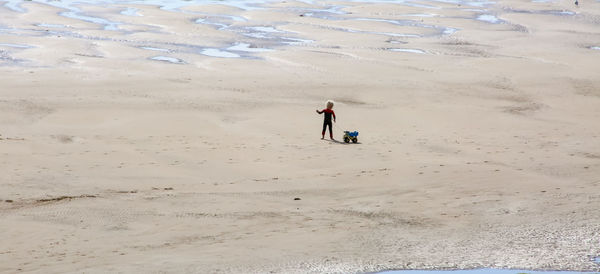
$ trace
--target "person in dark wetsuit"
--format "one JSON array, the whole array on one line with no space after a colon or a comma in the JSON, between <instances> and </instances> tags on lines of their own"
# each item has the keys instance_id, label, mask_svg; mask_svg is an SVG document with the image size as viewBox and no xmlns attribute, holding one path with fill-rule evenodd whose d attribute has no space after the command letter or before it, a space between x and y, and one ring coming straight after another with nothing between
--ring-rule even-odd
<instances>
[{"instance_id":1,"label":"person in dark wetsuit","mask_svg":"<svg viewBox=\"0 0 600 274\"><path fill-rule=\"evenodd\" d=\"M322 138L320 139L324 139L325 134L327 126L329 127L330 139L334 141L332 130L332 116L333 118L333 122L337 121L336 120L336 117L334 112L332 109L334 104L333 101L328 101L327 104L327 108L320 111L318 110L315 111L319 114L323 114L324 112L324 119L322 133Z\"/></svg>"}]
</instances>

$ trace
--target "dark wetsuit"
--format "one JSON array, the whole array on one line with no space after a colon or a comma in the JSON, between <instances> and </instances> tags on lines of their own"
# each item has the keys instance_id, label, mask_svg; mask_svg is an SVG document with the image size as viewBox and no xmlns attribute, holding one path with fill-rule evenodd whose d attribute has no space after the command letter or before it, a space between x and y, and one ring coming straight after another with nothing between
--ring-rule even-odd
<instances>
[{"instance_id":1,"label":"dark wetsuit","mask_svg":"<svg viewBox=\"0 0 600 274\"><path fill-rule=\"evenodd\" d=\"M322 109L324 110L317 112L320 114L324 113L324 120L323 125L322 136L324 137L326 131L327 125L329 128L330 138L333 139L332 128L332 115L334 120L335 118L335 114L333 110L329 109Z\"/></svg>"}]
</instances>

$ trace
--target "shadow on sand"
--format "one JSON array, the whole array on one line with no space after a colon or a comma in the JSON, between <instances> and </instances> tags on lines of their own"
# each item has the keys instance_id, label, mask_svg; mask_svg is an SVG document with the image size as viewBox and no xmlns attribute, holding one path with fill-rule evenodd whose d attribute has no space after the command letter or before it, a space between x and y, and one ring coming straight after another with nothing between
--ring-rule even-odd
<instances>
[{"instance_id":1,"label":"shadow on sand","mask_svg":"<svg viewBox=\"0 0 600 274\"><path fill-rule=\"evenodd\" d=\"M347 145L354 145L361 144L361 142L353 143L346 143L342 141L340 141L333 139L334 140L330 139L323 139L321 140L325 141L338 144Z\"/></svg>"}]
</instances>

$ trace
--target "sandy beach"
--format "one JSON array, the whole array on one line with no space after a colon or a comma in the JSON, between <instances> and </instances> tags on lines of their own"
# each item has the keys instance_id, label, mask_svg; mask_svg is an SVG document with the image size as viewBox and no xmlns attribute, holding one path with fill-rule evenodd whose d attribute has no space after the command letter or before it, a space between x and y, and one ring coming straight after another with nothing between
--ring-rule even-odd
<instances>
[{"instance_id":1,"label":"sandy beach","mask_svg":"<svg viewBox=\"0 0 600 274\"><path fill-rule=\"evenodd\" d=\"M396 269L460 269L483 268L546 270L600 271L600 88L600 1L514 1L115 1L103 6L93 1L10 1L0 1L0 273L360 273ZM334 141L320 139L323 117L314 113L330 99L335 101ZM358 144L342 143L343 130L359 131Z\"/></svg>"}]
</instances>

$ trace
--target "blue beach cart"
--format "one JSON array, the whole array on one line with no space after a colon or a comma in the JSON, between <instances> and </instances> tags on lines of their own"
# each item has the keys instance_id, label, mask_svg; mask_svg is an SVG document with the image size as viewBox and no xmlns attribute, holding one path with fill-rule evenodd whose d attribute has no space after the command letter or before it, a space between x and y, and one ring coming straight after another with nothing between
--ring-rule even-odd
<instances>
[{"instance_id":1,"label":"blue beach cart","mask_svg":"<svg viewBox=\"0 0 600 274\"><path fill-rule=\"evenodd\" d=\"M358 131L354 131L352 132L348 131L344 131L344 135L343 139L345 143L349 143L351 140L353 143L357 143L358 141L357 137L359 133Z\"/></svg>"}]
</instances>

